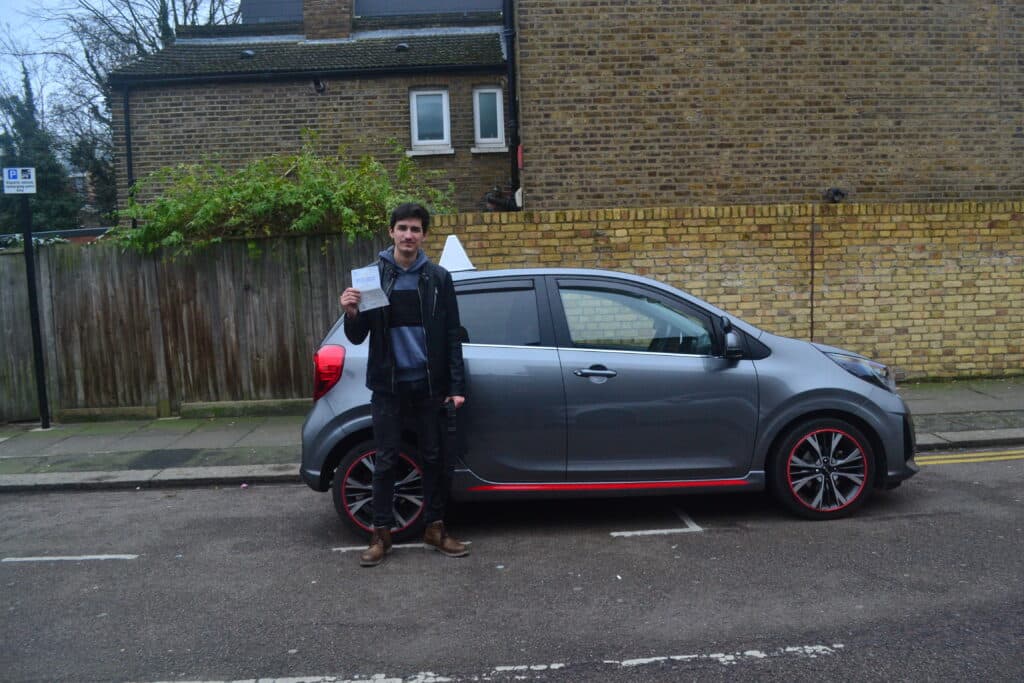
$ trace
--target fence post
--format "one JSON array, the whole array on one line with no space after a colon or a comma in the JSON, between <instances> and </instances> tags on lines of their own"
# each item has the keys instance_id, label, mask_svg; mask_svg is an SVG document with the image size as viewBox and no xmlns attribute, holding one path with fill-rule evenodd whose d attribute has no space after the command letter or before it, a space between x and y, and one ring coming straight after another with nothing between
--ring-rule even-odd
<instances>
[{"instance_id":1,"label":"fence post","mask_svg":"<svg viewBox=\"0 0 1024 683\"><path fill-rule=\"evenodd\" d=\"M49 395L51 415L56 415L62 406L62 398L60 378L62 368L58 363L64 359L59 358L58 349L59 342L55 330L53 297L54 291L52 276L53 268L53 259L56 253L56 247L49 247L36 252L37 256L39 288L39 313L43 339L48 341L44 346L46 365L50 370L47 374L47 390Z\"/></svg>"},{"instance_id":2,"label":"fence post","mask_svg":"<svg viewBox=\"0 0 1024 683\"><path fill-rule=\"evenodd\" d=\"M168 417L172 415L172 407L181 400L174 401L171 393L168 364L164 340L163 318L157 268L157 255L142 256L142 267L147 316L149 324L153 362L156 383L157 417Z\"/></svg>"}]
</instances>

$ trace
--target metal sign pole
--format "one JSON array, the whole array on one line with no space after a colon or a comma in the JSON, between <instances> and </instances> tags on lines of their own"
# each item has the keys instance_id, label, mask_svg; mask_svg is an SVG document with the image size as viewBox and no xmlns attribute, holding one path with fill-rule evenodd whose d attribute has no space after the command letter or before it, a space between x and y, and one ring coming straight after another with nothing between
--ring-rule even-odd
<instances>
[{"instance_id":1,"label":"metal sign pole","mask_svg":"<svg viewBox=\"0 0 1024 683\"><path fill-rule=\"evenodd\" d=\"M4 168L4 192L20 194L19 212L23 234L30 316L38 400L41 425L43 429L50 429L50 418L38 301L34 251L32 236L32 220L29 194L35 194L35 168L8 169Z\"/></svg>"}]
</instances>

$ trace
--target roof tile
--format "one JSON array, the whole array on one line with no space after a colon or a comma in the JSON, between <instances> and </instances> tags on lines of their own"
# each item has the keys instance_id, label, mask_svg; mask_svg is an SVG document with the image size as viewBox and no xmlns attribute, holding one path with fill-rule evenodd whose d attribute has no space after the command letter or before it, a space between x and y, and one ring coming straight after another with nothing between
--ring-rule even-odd
<instances>
[{"instance_id":1,"label":"roof tile","mask_svg":"<svg viewBox=\"0 0 1024 683\"><path fill-rule=\"evenodd\" d=\"M206 44L179 42L155 54L143 57L111 73L110 81L113 85L186 78L242 77L255 74L328 73L416 70L428 68L439 70L472 67L499 67L505 64L499 33L475 33L451 35L423 35L330 42L277 42ZM398 44L406 44L409 49L397 50Z\"/></svg>"}]
</instances>

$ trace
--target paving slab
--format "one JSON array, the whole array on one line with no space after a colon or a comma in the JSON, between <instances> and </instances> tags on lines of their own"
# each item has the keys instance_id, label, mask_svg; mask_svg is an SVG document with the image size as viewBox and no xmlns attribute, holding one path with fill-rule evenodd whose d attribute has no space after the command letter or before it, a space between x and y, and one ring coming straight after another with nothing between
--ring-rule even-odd
<instances>
[{"instance_id":1,"label":"paving slab","mask_svg":"<svg viewBox=\"0 0 1024 683\"><path fill-rule=\"evenodd\" d=\"M301 432L302 420L294 417L270 417L265 419L263 423L254 429L237 442L236 446L240 447L265 445L270 446L301 446Z\"/></svg>"},{"instance_id":2,"label":"paving slab","mask_svg":"<svg viewBox=\"0 0 1024 683\"><path fill-rule=\"evenodd\" d=\"M13 492L31 490L60 490L114 488L149 488L209 484L300 483L297 466L282 464L269 465L225 466L182 468L168 468L156 470L127 470L115 472L61 472L13 475L0 475L0 491Z\"/></svg>"},{"instance_id":3,"label":"paving slab","mask_svg":"<svg viewBox=\"0 0 1024 683\"><path fill-rule=\"evenodd\" d=\"M10 457L0 459L0 475L28 474L34 473L141 470L177 467L231 466L282 464L298 469L301 454L297 447L288 445L222 449L166 449L105 453Z\"/></svg>"},{"instance_id":4,"label":"paving slab","mask_svg":"<svg viewBox=\"0 0 1024 683\"><path fill-rule=\"evenodd\" d=\"M898 387L900 393L910 406L914 414L926 414L1024 410L1024 376L999 379L977 380L957 380L945 382L902 384Z\"/></svg>"},{"instance_id":5,"label":"paving slab","mask_svg":"<svg viewBox=\"0 0 1024 683\"><path fill-rule=\"evenodd\" d=\"M118 420L106 422L85 422L69 423L61 426L77 435L92 436L117 435L122 436L145 430L151 423L145 420Z\"/></svg>"},{"instance_id":6,"label":"paving slab","mask_svg":"<svg viewBox=\"0 0 1024 683\"><path fill-rule=\"evenodd\" d=\"M186 436L176 432L167 432L148 430L144 430L127 435L116 441L104 450L97 449L91 452L117 452L151 450L159 450L173 448Z\"/></svg>"},{"instance_id":7,"label":"paving slab","mask_svg":"<svg viewBox=\"0 0 1024 683\"><path fill-rule=\"evenodd\" d=\"M987 411L989 412L914 415L914 423L918 432L932 432L973 431L985 429L997 429L1024 428L1024 411Z\"/></svg>"},{"instance_id":8,"label":"paving slab","mask_svg":"<svg viewBox=\"0 0 1024 683\"><path fill-rule=\"evenodd\" d=\"M7 491L75 489L120 488L144 485L155 476L160 470L135 470L116 472L62 472L14 475L0 475L0 490Z\"/></svg>"},{"instance_id":9,"label":"paving slab","mask_svg":"<svg viewBox=\"0 0 1024 683\"><path fill-rule=\"evenodd\" d=\"M146 430L152 432L168 432L181 434L185 434L195 430L199 426L208 421L199 419L189 419L177 417L170 417L168 418L159 418L153 421L146 426Z\"/></svg>"},{"instance_id":10,"label":"paving slab","mask_svg":"<svg viewBox=\"0 0 1024 683\"><path fill-rule=\"evenodd\" d=\"M273 465L225 466L212 466L193 468L168 468L157 473L148 483L152 486L179 484L226 483L294 482L300 482L297 465L277 464Z\"/></svg>"},{"instance_id":11,"label":"paving slab","mask_svg":"<svg viewBox=\"0 0 1024 683\"><path fill-rule=\"evenodd\" d=\"M194 430L176 440L173 445L176 448L228 448L236 446L242 439L256 429L263 419L232 419L228 420L206 421L207 423L198 425Z\"/></svg>"},{"instance_id":12,"label":"paving slab","mask_svg":"<svg viewBox=\"0 0 1024 683\"><path fill-rule=\"evenodd\" d=\"M949 447L964 447L1010 445L1024 443L1024 429L1015 428L1015 429L986 430L964 431L938 433L936 436L947 441Z\"/></svg>"},{"instance_id":13,"label":"paving slab","mask_svg":"<svg viewBox=\"0 0 1024 683\"><path fill-rule=\"evenodd\" d=\"M917 451L935 450L950 447L950 442L934 434L928 433L918 433L916 436L916 447Z\"/></svg>"}]
</instances>

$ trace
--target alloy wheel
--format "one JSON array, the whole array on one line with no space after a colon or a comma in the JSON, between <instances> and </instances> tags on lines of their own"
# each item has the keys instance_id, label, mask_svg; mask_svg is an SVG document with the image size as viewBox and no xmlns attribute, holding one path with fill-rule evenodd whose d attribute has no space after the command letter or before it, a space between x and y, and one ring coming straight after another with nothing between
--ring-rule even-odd
<instances>
[{"instance_id":1,"label":"alloy wheel","mask_svg":"<svg viewBox=\"0 0 1024 683\"><path fill-rule=\"evenodd\" d=\"M789 454L786 470L787 481L793 497L802 505L817 512L836 512L852 504L863 494L868 482L868 461L864 448L849 434L841 430L827 428L811 432L799 439Z\"/></svg>"},{"instance_id":2,"label":"alloy wheel","mask_svg":"<svg viewBox=\"0 0 1024 683\"><path fill-rule=\"evenodd\" d=\"M341 491L345 512L355 524L366 531L372 531L373 526L372 497L372 480L376 462L376 451L369 451L356 458L345 473ZM393 507L395 524L392 528L392 533L399 533L413 526L422 514L423 504L423 490L422 473L418 465L404 453L400 453L395 468L395 481Z\"/></svg>"}]
</instances>

